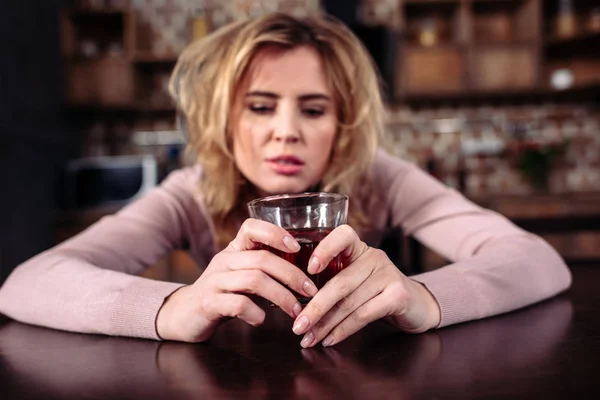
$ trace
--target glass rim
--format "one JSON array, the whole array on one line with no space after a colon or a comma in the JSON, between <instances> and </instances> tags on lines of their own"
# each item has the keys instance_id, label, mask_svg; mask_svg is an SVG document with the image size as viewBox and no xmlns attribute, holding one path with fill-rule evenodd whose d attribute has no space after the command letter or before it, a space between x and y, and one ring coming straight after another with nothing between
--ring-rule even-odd
<instances>
[{"instance_id":1,"label":"glass rim","mask_svg":"<svg viewBox=\"0 0 600 400\"><path fill-rule=\"evenodd\" d=\"M342 194L338 193L324 192L305 192L301 193L289 194L284 194L272 195L255 199L247 203L248 208L255 207L260 204L268 204L273 201L288 199L313 198L317 197L330 198L335 198L334 202L348 200L349 196Z\"/></svg>"}]
</instances>

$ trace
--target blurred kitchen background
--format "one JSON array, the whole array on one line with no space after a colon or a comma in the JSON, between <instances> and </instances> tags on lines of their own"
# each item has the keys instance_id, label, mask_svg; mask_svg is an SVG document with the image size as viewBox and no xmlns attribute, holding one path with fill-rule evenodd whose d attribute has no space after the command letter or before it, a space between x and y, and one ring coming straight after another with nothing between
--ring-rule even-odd
<instances>
[{"instance_id":1,"label":"blurred kitchen background","mask_svg":"<svg viewBox=\"0 0 600 400\"><path fill-rule=\"evenodd\" d=\"M416 163L479 204L498 211L549 240L570 263L599 261L600 253L600 2L594 0L81 0L7 1L0 13L0 131L5 141L2 147L2 215L0 266L3 280L19 262L71 236L156 184L170 171L186 163L185 142L177 112L167 93L169 74L185 45L232 21L277 10L300 16L329 12L349 25L369 49L382 74L389 113L385 146L393 154ZM398 234L387 244L409 271L429 270L447 262ZM188 255L176 251L147 272L146 276L188 282L199 274Z\"/></svg>"}]
</instances>

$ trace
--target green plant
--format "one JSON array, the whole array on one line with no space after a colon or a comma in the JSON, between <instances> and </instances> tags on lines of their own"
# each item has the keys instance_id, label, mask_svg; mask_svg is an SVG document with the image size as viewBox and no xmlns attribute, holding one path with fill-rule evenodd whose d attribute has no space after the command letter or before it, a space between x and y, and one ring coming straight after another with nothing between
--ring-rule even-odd
<instances>
[{"instance_id":1,"label":"green plant","mask_svg":"<svg viewBox=\"0 0 600 400\"><path fill-rule=\"evenodd\" d=\"M517 166L521 173L534 188L544 190L548 189L549 179L555 160L564 153L566 146L566 142L554 143L549 143L525 142L518 145Z\"/></svg>"}]
</instances>

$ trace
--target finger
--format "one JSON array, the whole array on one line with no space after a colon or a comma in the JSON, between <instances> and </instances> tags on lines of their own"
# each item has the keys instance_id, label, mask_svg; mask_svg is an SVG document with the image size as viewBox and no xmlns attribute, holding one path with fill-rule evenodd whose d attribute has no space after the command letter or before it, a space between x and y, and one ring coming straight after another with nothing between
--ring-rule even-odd
<instances>
[{"instance_id":1,"label":"finger","mask_svg":"<svg viewBox=\"0 0 600 400\"><path fill-rule=\"evenodd\" d=\"M339 301L320 319L313 323L312 329L305 335L306 341L302 340L301 344L305 347L309 347L318 343L326 337L337 326L357 309L370 300L377 296L383 291L386 282L379 279L372 278L367 280L354 291Z\"/></svg>"},{"instance_id":2,"label":"finger","mask_svg":"<svg viewBox=\"0 0 600 400\"><path fill-rule=\"evenodd\" d=\"M260 250L258 251L251 251L236 253L227 261L227 266L232 270L260 270L287 286L291 289L300 294L307 297L312 297L319 291L314 283L304 272L294 265L280 257L266 250Z\"/></svg>"},{"instance_id":3,"label":"finger","mask_svg":"<svg viewBox=\"0 0 600 400\"><path fill-rule=\"evenodd\" d=\"M322 343L323 346L331 346L339 343L358 331L371 322L382 318L389 314L388 302L384 298L382 294L379 295L368 301L359 307L332 330Z\"/></svg>"},{"instance_id":4,"label":"finger","mask_svg":"<svg viewBox=\"0 0 600 400\"><path fill-rule=\"evenodd\" d=\"M297 300L295 295L271 277L262 271L258 270L241 270L220 274L214 279L219 289L231 292L241 292L259 295L278 306L293 318L297 318L303 308Z\"/></svg>"},{"instance_id":5,"label":"finger","mask_svg":"<svg viewBox=\"0 0 600 400\"><path fill-rule=\"evenodd\" d=\"M353 292L368 279L372 271L372 266L367 264L367 260L362 262L358 261L341 271L329 281L325 285L306 306L301 314L297 317L292 330L299 335L305 333L323 318L325 314L331 310L338 302Z\"/></svg>"},{"instance_id":6,"label":"finger","mask_svg":"<svg viewBox=\"0 0 600 400\"><path fill-rule=\"evenodd\" d=\"M236 294L226 293L215 297L214 302L214 310L219 316L226 317L238 318L253 326L259 326L264 322L266 315L265 311L253 302L247 297L241 294Z\"/></svg>"},{"instance_id":7,"label":"finger","mask_svg":"<svg viewBox=\"0 0 600 400\"><path fill-rule=\"evenodd\" d=\"M343 255L344 263L348 265L352 263L366 251L368 247L364 242L362 242L354 230L349 225L343 225L336 228L324 238L314 250L307 269L308 273L315 274L323 271L334 258L341 254Z\"/></svg>"},{"instance_id":8,"label":"finger","mask_svg":"<svg viewBox=\"0 0 600 400\"><path fill-rule=\"evenodd\" d=\"M235 250L240 251L258 249L263 244L287 253L300 251L300 246L296 240L284 229L268 222L250 218L245 221L240 228L236 236L229 246Z\"/></svg>"}]
</instances>

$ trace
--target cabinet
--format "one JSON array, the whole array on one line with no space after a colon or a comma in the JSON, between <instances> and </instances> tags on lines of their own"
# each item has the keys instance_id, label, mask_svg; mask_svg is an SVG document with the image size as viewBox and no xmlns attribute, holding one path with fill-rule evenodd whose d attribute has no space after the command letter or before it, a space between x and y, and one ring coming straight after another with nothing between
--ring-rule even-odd
<instances>
[{"instance_id":1,"label":"cabinet","mask_svg":"<svg viewBox=\"0 0 600 400\"><path fill-rule=\"evenodd\" d=\"M523 100L531 101L558 100L595 100L600 86L600 6L596 0L399 0L398 15L389 28L399 32L401 38L396 53L394 91L396 101L401 104L432 105L437 102L457 101L464 102L505 99L508 103ZM573 11L565 14L565 7Z\"/></svg>"},{"instance_id":2,"label":"cabinet","mask_svg":"<svg viewBox=\"0 0 600 400\"><path fill-rule=\"evenodd\" d=\"M167 94L167 88L170 72L176 62L177 54L166 52L158 54L148 49L148 36L143 34L143 25L137 23L136 13L126 6L121 8L100 7L92 8L72 7L65 9L62 16L63 44L63 53L66 66L67 86L66 90L67 104L70 108L89 108L108 109L113 108L132 111L175 111Z\"/></svg>"},{"instance_id":3,"label":"cabinet","mask_svg":"<svg viewBox=\"0 0 600 400\"><path fill-rule=\"evenodd\" d=\"M68 106L125 106L134 102L135 94L133 68L129 60L132 53L135 40L133 35L134 15L121 10L113 9L91 10L77 8L64 11L62 24L63 30L63 49L65 62L66 82L66 100Z\"/></svg>"},{"instance_id":4,"label":"cabinet","mask_svg":"<svg viewBox=\"0 0 600 400\"><path fill-rule=\"evenodd\" d=\"M400 28L403 39L400 44L397 74L401 74L396 89L397 97L402 100L422 96L435 97L439 95L464 95L494 91L510 91L531 89L539 86L541 74L540 66L541 20L540 0L402 0Z\"/></svg>"},{"instance_id":5,"label":"cabinet","mask_svg":"<svg viewBox=\"0 0 600 400\"><path fill-rule=\"evenodd\" d=\"M174 52L157 53L148 45L151 40L137 14L125 1L115 2L104 2L100 5L70 5L63 10L61 17L63 52L65 71L65 95L67 112L76 129L81 133L81 156L97 156L140 153L150 149L136 149L132 142L133 131L162 131L174 129L176 110L168 94L168 84L171 71L178 57Z\"/></svg>"}]
</instances>

